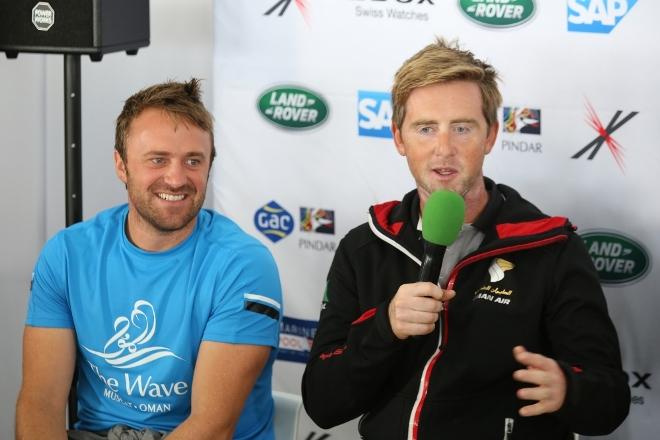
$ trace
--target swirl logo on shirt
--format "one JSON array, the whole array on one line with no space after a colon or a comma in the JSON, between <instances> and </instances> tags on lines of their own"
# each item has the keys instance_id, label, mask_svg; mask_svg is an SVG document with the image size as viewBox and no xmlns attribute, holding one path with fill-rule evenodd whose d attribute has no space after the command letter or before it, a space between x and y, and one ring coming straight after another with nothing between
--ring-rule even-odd
<instances>
[{"instance_id":1,"label":"swirl logo on shirt","mask_svg":"<svg viewBox=\"0 0 660 440\"><path fill-rule=\"evenodd\" d=\"M153 347L145 346L154 336L156 329L156 316L154 308L149 302L142 300L136 301L129 317L121 316L114 321L114 329L115 333L104 346L103 352L95 351L83 346L85 350L104 359L106 363L118 368L127 369L143 365L164 357L174 357L178 359L182 359L166 347L158 346Z\"/></svg>"}]
</instances>

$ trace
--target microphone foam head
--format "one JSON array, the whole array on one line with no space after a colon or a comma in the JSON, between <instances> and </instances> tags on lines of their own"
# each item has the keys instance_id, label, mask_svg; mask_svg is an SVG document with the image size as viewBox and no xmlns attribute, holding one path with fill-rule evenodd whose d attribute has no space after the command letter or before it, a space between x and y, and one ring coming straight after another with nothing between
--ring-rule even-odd
<instances>
[{"instance_id":1,"label":"microphone foam head","mask_svg":"<svg viewBox=\"0 0 660 440\"><path fill-rule=\"evenodd\" d=\"M422 219L422 234L425 241L438 245L447 246L452 244L456 239L463 225L465 213L465 204L464 200L458 193L447 190L437 190L431 194L426 202L423 212Z\"/></svg>"}]
</instances>

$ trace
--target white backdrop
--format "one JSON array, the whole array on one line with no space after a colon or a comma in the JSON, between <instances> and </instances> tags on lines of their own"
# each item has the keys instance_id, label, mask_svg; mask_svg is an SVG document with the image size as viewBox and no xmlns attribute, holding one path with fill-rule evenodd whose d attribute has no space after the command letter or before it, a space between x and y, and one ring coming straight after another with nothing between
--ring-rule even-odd
<instances>
[{"instance_id":1,"label":"white backdrop","mask_svg":"<svg viewBox=\"0 0 660 440\"><path fill-rule=\"evenodd\" d=\"M397 155L389 135L389 91L394 73L404 60L438 36L455 39L501 71L504 108L499 111L503 129L485 165L486 174L499 182L514 186L548 214L568 216L579 228L600 270L610 311L617 326L633 396L630 417L609 439L656 438L660 407L660 338L653 324L660 305L659 276L654 264L660 250L660 208L650 189L658 185L660 127L656 107L660 99L660 32L656 21L660 14L660 3L647 0L472 0L215 0L214 99L219 157L214 168L214 206L230 216L269 247L278 262L285 296L285 320L282 330L280 359L276 363L274 387L299 394L300 380L317 320L327 273L337 242L349 229L365 221L368 205L398 198L414 186L404 159ZM357 438L355 422L326 432L305 419L299 438L306 440ZM496 17L476 17L483 11ZM585 154L572 158L591 143Z\"/></svg>"}]
</instances>

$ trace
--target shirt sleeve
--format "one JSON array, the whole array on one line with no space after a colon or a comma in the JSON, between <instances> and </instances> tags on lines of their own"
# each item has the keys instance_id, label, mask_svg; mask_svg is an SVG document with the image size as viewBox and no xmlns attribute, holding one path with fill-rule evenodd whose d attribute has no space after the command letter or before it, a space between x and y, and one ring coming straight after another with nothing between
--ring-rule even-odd
<instances>
[{"instance_id":1,"label":"shirt sleeve","mask_svg":"<svg viewBox=\"0 0 660 440\"><path fill-rule=\"evenodd\" d=\"M282 312L282 298L279 276L276 265L269 251L262 244L254 244L238 250L222 264L222 269L218 272L212 310L203 335L203 340L241 344L267 345L275 348L279 347L279 331Z\"/></svg>"},{"instance_id":2,"label":"shirt sleeve","mask_svg":"<svg viewBox=\"0 0 660 440\"><path fill-rule=\"evenodd\" d=\"M38 259L33 272L29 298L26 325L37 327L60 328L74 328L66 290L66 264L65 249L59 236L55 236L46 243Z\"/></svg>"}]
</instances>

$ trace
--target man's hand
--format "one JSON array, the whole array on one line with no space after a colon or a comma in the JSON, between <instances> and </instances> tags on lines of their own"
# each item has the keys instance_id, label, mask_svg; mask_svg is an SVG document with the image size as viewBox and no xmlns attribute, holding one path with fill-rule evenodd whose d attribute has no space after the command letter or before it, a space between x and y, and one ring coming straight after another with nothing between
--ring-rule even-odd
<instances>
[{"instance_id":1,"label":"man's hand","mask_svg":"<svg viewBox=\"0 0 660 440\"><path fill-rule=\"evenodd\" d=\"M522 407L519 411L520 416L533 416L557 411L563 404L566 394L566 379L561 369L555 360L536 353L528 352L523 346L517 346L512 349L514 358L527 368L515 371L513 375L515 380L532 384L537 386L517 390L517 397L524 400L537 401L537 403Z\"/></svg>"},{"instance_id":2,"label":"man's hand","mask_svg":"<svg viewBox=\"0 0 660 440\"><path fill-rule=\"evenodd\" d=\"M418 282L414 283L401 285L389 305L388 312L391 327L396 337L402 340L406 339L410 336L425 335L433 331L439 318L439 314L443 309L443 302L450 300L456 295L454 290L444 290L435 284L428 282Z\"/></svg>"}]
</instances>

